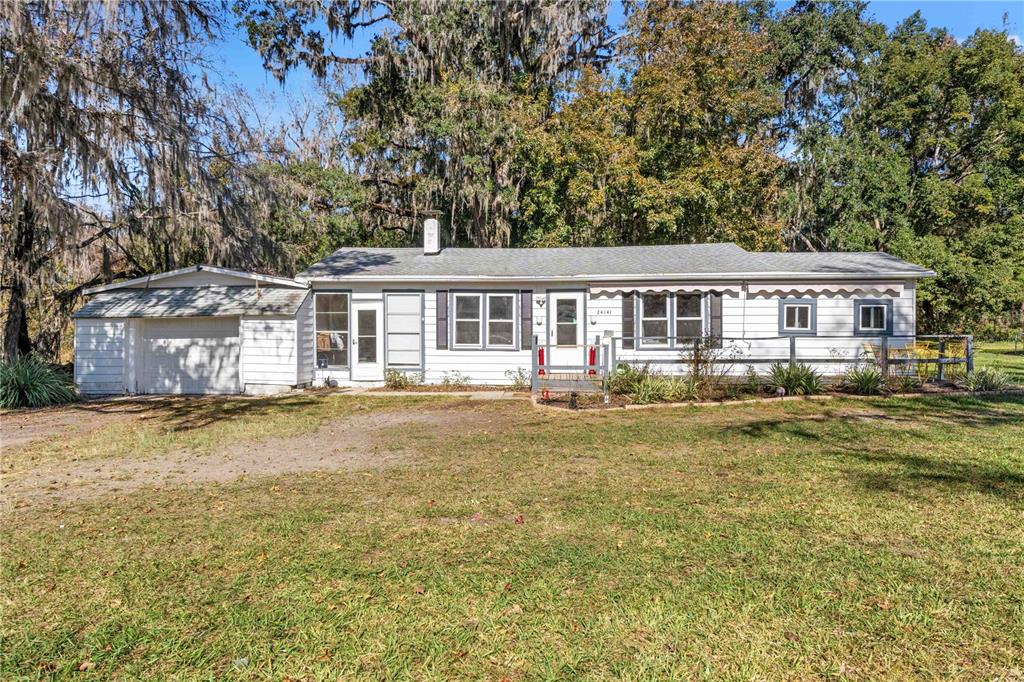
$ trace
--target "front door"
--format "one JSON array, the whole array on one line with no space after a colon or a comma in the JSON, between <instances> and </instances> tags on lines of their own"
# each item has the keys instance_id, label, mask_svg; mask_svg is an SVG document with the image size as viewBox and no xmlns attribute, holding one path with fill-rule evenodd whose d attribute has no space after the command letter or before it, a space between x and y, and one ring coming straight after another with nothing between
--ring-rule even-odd
<instances>
[{"instance_id":1,"label":"front door","mask_svg":"<svg viewBox=\"0 0 1024 682\"><path fill-rule=\"evenodd\" d=\"M353 339L353 363L352 379L358 381L383 381L383 364L382 301L356 301L351 304L355 320Z\"/></svg>"},{"instance_id":2,"label":"front door","mask_svg":"<svg viewBox=\"0 0 1024 682\"><path fill-rule=\"evenodd\" d=\"M557 365L579 366L585 364L586 352L584 346L586 336L584 310L584 292L552 292L550 296L549 327L549 336L550 360L546 364Z\"/></svg>"}]
</instances>

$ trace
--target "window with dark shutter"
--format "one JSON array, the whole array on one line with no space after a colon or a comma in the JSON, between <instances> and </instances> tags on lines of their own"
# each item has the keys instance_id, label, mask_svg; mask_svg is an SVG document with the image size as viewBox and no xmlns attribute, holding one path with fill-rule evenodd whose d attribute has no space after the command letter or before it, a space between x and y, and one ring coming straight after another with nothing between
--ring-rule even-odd
<instances>
[{"instance_id":1,"label":"window with dark shutter","mask_svg":"<svg viewBox=\"0 0 1024 682\"><path fill-rule=\"evenodd\" d=\"M436 349L443 350L448 348L448 290L438 290L436 293Z\"/></svg>"}]
</instances>

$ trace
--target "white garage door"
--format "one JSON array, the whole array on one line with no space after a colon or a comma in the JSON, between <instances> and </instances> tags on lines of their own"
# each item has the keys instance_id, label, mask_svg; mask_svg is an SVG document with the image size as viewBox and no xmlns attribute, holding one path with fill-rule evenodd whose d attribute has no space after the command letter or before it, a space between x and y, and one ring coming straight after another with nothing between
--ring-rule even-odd
<instances>
[{"instance_id":1,"label":"white garage door","mask_svg":"<svg viewBox=\"0 0 1024 682\"><path fill-rule=\"evenodd\" d=\"M237 317L220 318L196 317L197 318L147 319L143 326L140 391L144 393L235 393L240 391L239 376L239 321Z\"/></svg>"}]
</instances>

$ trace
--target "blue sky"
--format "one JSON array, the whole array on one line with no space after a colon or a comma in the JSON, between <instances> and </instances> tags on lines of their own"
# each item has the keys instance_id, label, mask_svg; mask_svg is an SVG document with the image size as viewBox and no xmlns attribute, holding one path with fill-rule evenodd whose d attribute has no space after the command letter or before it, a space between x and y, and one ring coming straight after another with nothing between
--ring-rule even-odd
<instances>
[{"instance_id":1,"label":"blue sky","mask_svg":"<svg viewBox=\"0 0 1024 682\"><path fill-rule=\"evenodd\" d=\"M946 27L958 40L963 40L980 28L1001 30L1005 29L1021 43L1024 38L1024 0L1009 1L983 0L959 0L920 2L901 0L878 0L870 2L868 13L891 28L916 11L920 11L929 25ZM234 30L212 56L213 75L227 84L239 86L251 96L260 115L271 121L281 120L288 112L287 98L319 97L317 86L308 72L298 69L292 72L283 86L264 70L257 54L244 43L244 35ZM337 41L334 47L335 53L358 55L368 50L368 35L361 35L351 42ZM613 0L610 13L613 21L621 20L622 12L621 4ZM790 2L779 2L780 8L785 8Z\"/></svg>"}]
</instances>

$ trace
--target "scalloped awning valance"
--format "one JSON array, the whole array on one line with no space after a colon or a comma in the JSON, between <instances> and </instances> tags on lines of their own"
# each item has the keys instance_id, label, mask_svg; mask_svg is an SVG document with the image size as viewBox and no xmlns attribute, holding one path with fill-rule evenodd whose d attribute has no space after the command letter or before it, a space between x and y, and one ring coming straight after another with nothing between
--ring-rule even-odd
<instances>
[{"instance_id":1,"label":"scalloped awning valance","mask_svg":"<svg viewBox=\"0 0 1024 682\"><path fill-rule=\"evenodd\" d=\"M621 292L656 293L676 292L681 293L703 293L710 292L739 294L742 287L738 284L692 284L670 283L633 283L611 284L603 283L599 285L590 285L591 292L596 295L611 295Z\"/></svg>"},{"instance_id":2,"label":"scalloped awning valance","mask_svg":"<svg viewBox=\"0 0 1024 682\"><path fill-rule=\"evenodd\" d=\"M796 285L788 283L781 283L757 285L751 285L748 290L748 295L753 298L760 297L767 297L849 296L853 295L866 296L889 296L900 297L904 288L902 283L894 282L834 282L832 283L811 283Z\"/></svg>"}]
</instances>

